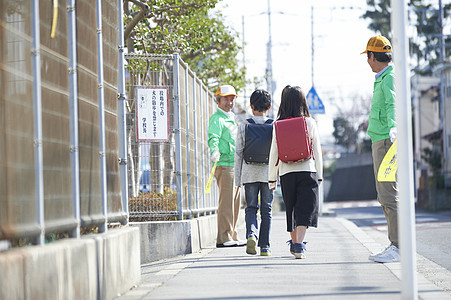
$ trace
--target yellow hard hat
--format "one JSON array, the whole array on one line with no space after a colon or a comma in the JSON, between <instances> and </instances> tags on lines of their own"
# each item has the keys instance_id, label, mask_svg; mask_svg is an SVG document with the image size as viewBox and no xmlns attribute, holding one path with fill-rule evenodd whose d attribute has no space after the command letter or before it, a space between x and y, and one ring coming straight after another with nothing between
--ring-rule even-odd
<instances>
[{"instance_id":1,"label":"yellow hard hat","mask_svg":"<svg viewBox=\"0 0 451 300\"><path fill-rule=\"evenodd\" d=\"M391 52L392 47L389 40L383 36L379 35L378 36L374 36L370 38L367 44L366 50L361 53L362 54L367 53L367 51L376 52Z\"/></svg>"}]
</instances>

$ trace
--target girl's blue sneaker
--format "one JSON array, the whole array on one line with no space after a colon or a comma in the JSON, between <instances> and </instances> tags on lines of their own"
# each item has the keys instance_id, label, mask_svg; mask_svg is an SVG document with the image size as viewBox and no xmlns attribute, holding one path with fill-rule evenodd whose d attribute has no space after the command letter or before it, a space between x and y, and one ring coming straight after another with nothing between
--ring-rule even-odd
<instances>
[{"instance_id":1,"label":"girl's blue sneaker","mask_svg":"<svg viewBox=\"0 0 451 300\"><path fill-rule=\"evenodd\" d=\"M302 259L306 258L305 254L306 248L305 242L301 243L293 243L292 246L293 252L292 252L296 259Z\"/></svg>"}]
</instances>

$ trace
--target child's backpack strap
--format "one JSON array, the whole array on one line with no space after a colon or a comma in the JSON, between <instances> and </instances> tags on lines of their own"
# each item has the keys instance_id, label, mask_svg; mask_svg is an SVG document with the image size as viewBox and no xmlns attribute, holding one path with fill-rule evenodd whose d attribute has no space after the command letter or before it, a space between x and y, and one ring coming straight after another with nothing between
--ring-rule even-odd
<instances>
[{"instance_id":1,"label":"child's backpack strap","mask_svg":"<svg viewBox=\"0 0 451 300\"><path fill-rule=\"evenodd\" d=\"M275 121L274 120L269 118L269 119L266 120L264 124L271 124ZM256 124L253 118L249 118L245 120L249 122L249 123Z\"/></svg>"}]
</instances>

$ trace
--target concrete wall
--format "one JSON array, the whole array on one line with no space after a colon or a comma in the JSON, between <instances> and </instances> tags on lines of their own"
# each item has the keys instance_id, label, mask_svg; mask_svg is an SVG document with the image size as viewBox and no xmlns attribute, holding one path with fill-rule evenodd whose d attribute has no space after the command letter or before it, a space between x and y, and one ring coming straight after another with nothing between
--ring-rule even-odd
<instances>
[{"instance_id":1,"label":"concrete wall","mask_svg":"<svg viewBox=\"0 0 451 300\"><path fill-rule=\"evenodd\" d=\"M374 171L371 153L365 153L363 154L344 157L337 160L337 166L331 180L331 185L327 195L326 202L339 201L364 200L373 200L377 198L375 186Z\"/></svg>"},{"instance_id":2,"label":"concrete wall","mask_svg":"<svg viewBox=\"0 0 451 300\"><path fill-rule=\"evenodd\" d=\"M159 222L142 222L130 223L131 226L140 228L141 254L141 264L145 264L150 262L185 254L196 252L203 248L214 247L216 242L217 228L217 214L194 219L169 222L165 221ZM240 211L240 218L244 216L244 211Z\"/></svg>"},{"instance_id":3,"label":"concrete wall","mask_svg":"<svg viewBox=\"0 0 451 300\"><path fill-rule=\"evenodd\" d=\"M217 214L205 216L189 220L166 222L142 222L130 223L130 226L140 227L141 255L141 264L144 264L163 259L185 254L198 252L200 249L214 247L216 246L217 228ZM242 208L239 213L239 218L237 224L237 231L240 239L245 239L245 212Z\"/></svg>"},{"instance_id":4,"label":"concrete wall","mask_svg":"<svg viewBox=\"0 0 451 300\"><path fill-rule=\"evenodd\" d=\"M73 300L86 299L111 299L127 291L132 287L140 282L141 272L140 265L146 263L185 254L198 252L202 248L215 247L217 231L217 214L188 220L165 222L130 223L130 226L119 229L113 229L104 234L96 234L85 236L80 239L66 239L42 246L32 246L0 252L0 300L19 299L47 300L58 299ZM241 239L245 238L244 210L240 210L237 230Z\"/></svg>"},{"instance_id":5,"label":"concrete wall","mask_svg":"<svg viewBox=\"0 0 451 300\"><path fill-rule=\"evenodd\" d=\"M126 227L119 229L113 229L104 234L89 235L79 239L66 239L42 246L33 246L15 249L0 253L0 299L40 299L44 300L53 299L112 299L120 293L124 292L140 281L140 262L139 258L140 248L138 228Z\"/></svg>"}]
</instances>

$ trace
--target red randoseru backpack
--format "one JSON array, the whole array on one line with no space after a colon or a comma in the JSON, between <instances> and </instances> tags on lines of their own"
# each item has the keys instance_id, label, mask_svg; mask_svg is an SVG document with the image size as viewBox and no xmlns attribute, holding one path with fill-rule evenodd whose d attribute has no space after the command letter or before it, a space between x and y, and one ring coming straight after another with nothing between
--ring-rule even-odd
<instances>
[{"instance_id":1,"label":"red randoseru backpack","mask_svg":"<svg viewBox=\"0 0 451 300\"><path fill-rule=\"evenodd\" d=\"M313 157L312 144L308 134L306 121L304 116L291 118L276 121L275 123L276 138L278 149L278 156L281 161L286 162L296 162L308 160Z\"/></svg>"}]
</instances>

